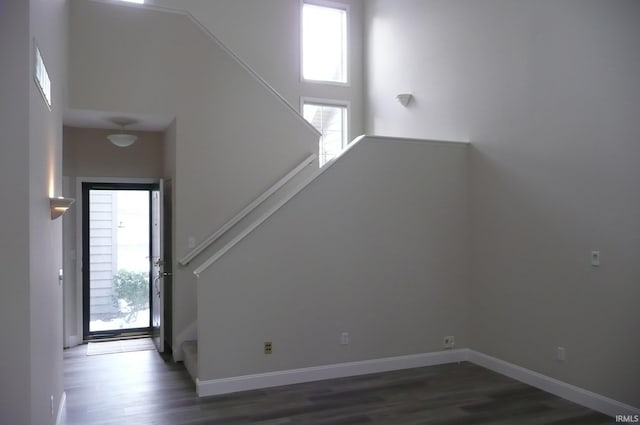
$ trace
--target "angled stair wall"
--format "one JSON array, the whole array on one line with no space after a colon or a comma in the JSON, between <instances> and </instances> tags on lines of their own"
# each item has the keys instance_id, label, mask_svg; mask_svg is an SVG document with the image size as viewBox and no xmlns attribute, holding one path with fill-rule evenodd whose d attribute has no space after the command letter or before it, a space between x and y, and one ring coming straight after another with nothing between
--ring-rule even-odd
<instances>
[{"instance_id":1,"label":"angled stair wall","mask_svg":"<svg viewBox=\"0 0 640 425\"><path fill-rule=\"evenodd\" d=\"M73 1L70 11L70 77L69 104L71 109L101 111L114 115L141 114L174 119L168 131L165 152L166 178L172 178L174 263L173 349L175 357L180 358L180 346L185 332L196 319L196 286L192 271L196 264L178 268L177 261L189 252L188 242L191 237L198 243L216 230L305 158L317 152L318 133L284 99L201 26L189 14L172 12L149 6L93 1Z\"/></svg>"},{"instance_id":2,"label":"angled stair wall","mask_svg":"<svg viewBox=\"0 0 640 425\"><path fill-rule=\"evenodd\" d=\"M200 383L229 378L380 358L441 351L443 335L455 335L459 346L467 346L468 226L466 144L371 137L364 137L279 209L206 268L200 270L198 285L198 378ZM262 349L265 341L273 342L273 354L265 355ZM349 332L350 344L341 344L342 332Z\"/></svg>"}]
</instances>

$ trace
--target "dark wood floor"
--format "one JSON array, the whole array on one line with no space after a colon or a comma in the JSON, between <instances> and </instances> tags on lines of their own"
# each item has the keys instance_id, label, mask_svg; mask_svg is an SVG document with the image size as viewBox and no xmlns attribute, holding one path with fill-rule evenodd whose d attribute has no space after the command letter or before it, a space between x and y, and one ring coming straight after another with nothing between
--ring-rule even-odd
<instances>
[{"instance_id":1,"label":"dark wood floor","mask_svg":"<svg viewBox=\"0 0 640 425\"><path fill-rule=\"evenodd\" d=\"M86 356L86 346L65 350L65 388L67 399L63 425L202 425L243 424L282 425L286 424L327 425L383 424L394 425L452 425L475 424L518 425L571 425L612 424L613 419L469 363L453 364L340 379L199 399L195 393L195 387L182 365L163 360L155 351L147 351L91 356Z\"/></svg>"}]
</instances>

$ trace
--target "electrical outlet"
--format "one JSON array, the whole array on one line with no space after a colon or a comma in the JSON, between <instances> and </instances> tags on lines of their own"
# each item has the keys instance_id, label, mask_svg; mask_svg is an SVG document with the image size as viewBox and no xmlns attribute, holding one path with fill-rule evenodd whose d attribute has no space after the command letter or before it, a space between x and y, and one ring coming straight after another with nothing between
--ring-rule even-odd
<instances>
[{"instance_id":1,"label":"electrical outlet","mask_svg":"<svg viewBox=\"0 0 640 425\"><path fill-rule=\"evenodd\" d=\"M344 332L342 333L341 334L341 345L348 345L350 339L349 334L348 332Z\"/></svg>"},{"instance_id":2,"label":"electrical outlet","mask_svg":"<svg viewBox=\"0 0 640 425\"><path fill-rule=\"evenodd\" d=\"M272 343L271 341L268 341L264 342L264 354L272 354Z\"/></svg>"},{"instance_id":3,"label":"electrical outlet","mask_svg":"<svg viewBox=\"0 0 640 425\"><path fill-rule=\"evenodd\" d=\"M450 349L454 348L455 342L455 337L453 336L445 336L443 339L443 347L446 349Z\"/></svg>"},{"instance_id":4,"label":"electrical outlet","mask_svg":"<svg viewBox=\"0 0 640 425\"><path fill-rule=\"evenodd\" d=\"M54 397L52 394L50 397L50 407L51 417L55 416L54 415Z\"/></svg>"}]
</instances>

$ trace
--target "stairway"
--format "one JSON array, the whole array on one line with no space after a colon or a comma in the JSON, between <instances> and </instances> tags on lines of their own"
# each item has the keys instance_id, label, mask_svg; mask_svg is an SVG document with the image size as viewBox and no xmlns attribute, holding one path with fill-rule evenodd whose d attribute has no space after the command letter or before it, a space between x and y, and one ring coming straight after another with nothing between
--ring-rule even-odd
<instances>
[{"instance_id":1,"label":"stairway","mask_svg":"<svg viewBox=\"0 0 640 425\"><path fill-rule=\"evenodd\" d=\"M466 308L466 297L459 296L467 289L466 269L468 245L467 186L467 144L443 141L364 136L351 143L346 151L312 175L292 193L282 199L243 232L216 251L193 272L197 275L197 324L208 324L197 328L198 352L202 358L197 371L197 392L201 397L368 372L387 368L390 359L415 360L414 354L439 357L443 331L435 327L425 337L423 324L444 318L445 322L459 323L459 312ZM264 340L273 342L274 350L266 355L261 347Z\"/></svg>"},{"instance_id":2,"label":"stairway","mask_svg":"<svg viewBox=\"0 0 640 425\"><path fill-rule=\"evenodd\" d=\"M193 340L189 341L182 342L181 348L183 353L184 363L186 368L194 382L197 382L198 360L198 345L197 340Z\"/></svg>"}]
</instances>

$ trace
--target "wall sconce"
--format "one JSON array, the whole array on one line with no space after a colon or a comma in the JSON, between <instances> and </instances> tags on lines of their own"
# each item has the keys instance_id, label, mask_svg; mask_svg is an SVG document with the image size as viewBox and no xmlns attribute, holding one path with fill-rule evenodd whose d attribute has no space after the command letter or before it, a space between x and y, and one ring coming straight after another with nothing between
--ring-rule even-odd
<instances>
[{"instance_id":1,"label":"wall sconce","mask_svg":"<svg viewBox=\"0 0 640 425\"><path fill-rule=\"evenodd\" d=\"M413 95L409 93L403 93L397 95L396 98L400 104L401 104L406 107L407 107L413 98Z\"/></svg>"},{"instance_id":2,"label":"wall sconce","mask_svg":"<svg viewBox=\"0 0 640 425\"><path fill-rule=\"evenodd\" d=\"M67 212L70 207L76 200L72 198L58 197L55 198L49 198L50 202L51 218L53 220L61 216L66 212Z\"/></svg>"}]
</instances>

